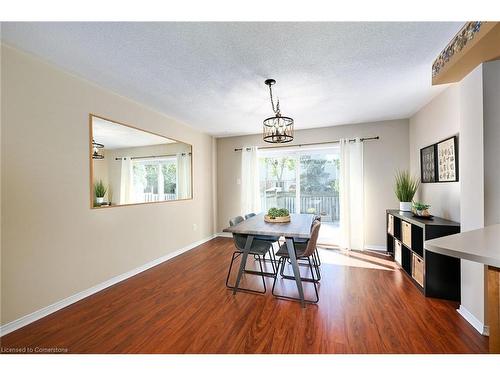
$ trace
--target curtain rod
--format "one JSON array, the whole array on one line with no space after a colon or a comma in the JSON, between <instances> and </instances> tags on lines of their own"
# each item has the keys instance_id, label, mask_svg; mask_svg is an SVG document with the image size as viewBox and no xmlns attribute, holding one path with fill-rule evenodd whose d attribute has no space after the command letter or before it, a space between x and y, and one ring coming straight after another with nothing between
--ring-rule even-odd
<instances>
[{"instance_id":1,"label":"curtain rod","mask_svg":"<svg viewBox=\"0 0 500 375\"><path fill-rule=\"evenodd\" d=\"M327 144L338 143L341 141L339 140L333 140L335 141L323 142L310 143L302 144L289 145L279 146L269 146L259 147L259 150L262 149L287 148L290 147L298 147L307 146L322 145ZM360 141L375 140L377 140L381 138L378 136L373 136L375 137L370 137L360 138ZM235 148L234 151L242 151L242 148ZM349 139L349 142L353 142L356 140L354 139Z\"/></svg>"},{"instance_id":2,"label":"curtain rod","mask_svg":"<svg viewBox=\"0 0 500 375\"><path fill-rule=\"evenodd\" d=\"M139 159L149 159L156 158L169 157L176 156L179 154L168 154L164 155L159 155L147 156L133 157L129 158L132 160ZM116 157L115 160L121 160L124 158L120 157ZM186 153L182 153L181 154L182 156L186 155ZM193 154L190 152L191 153L187 153L189 155Z\"/></svg>"}]
</instances>

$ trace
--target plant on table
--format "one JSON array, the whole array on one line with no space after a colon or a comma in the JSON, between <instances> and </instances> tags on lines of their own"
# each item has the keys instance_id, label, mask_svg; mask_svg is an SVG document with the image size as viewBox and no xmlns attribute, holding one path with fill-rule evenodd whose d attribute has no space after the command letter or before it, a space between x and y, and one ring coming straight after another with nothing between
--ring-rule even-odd
<instances>
[{"instance_id":1,"label":"plant on table","mask_svg":"<svg viewBox=\"0 0 500 375\"><path fill-rule=\"evenodd\" d=\"M429 214L427 210L430 208L430 205L419 202L413 202L413 208L417 215L424 216L428 216Z\"/></svg>"},{"instance_id":2,"label":"plant on table","mask_svg":"<svg viewBox=\"0 0 500 375\"><path fill-rule=\"evenodd\" d=\"M285 217L290 215L288 214L290 214L288 210L284 208L277 208L273 207L268 210L268 216L272 219L274 219L278 217Z\"/></svg>"}]
</instances>

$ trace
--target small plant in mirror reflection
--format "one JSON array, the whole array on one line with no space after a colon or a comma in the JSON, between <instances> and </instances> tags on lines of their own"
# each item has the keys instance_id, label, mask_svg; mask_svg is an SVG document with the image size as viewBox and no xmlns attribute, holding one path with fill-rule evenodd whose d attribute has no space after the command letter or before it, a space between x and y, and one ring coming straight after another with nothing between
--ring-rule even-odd
<instances>
[{"instance_id":1,"label":"small plant in mirror reflection","mask_svg":"<svg viewBox=\"0 0 500 375\"><path fill-rule=\"evenodd\" d=\"M103 180L99 180L94 183L94 193L96 198L102 198L105 196L107 189L102 181Z\"/></svg>"}]
</instances>

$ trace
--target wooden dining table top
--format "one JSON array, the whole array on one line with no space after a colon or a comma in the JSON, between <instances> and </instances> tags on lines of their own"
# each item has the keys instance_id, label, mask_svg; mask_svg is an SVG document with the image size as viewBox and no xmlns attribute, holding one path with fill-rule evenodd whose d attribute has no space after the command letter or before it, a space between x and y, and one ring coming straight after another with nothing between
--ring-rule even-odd
<instances>
[{"instance_id":1,"label":"wooden dining table top","mask_svg":"<svg viewBox=\"0 0 500 375\"><path fill-rule=\"evenodd\" d=\"M240 234L257 235L279 236L309 239L310 235L311 226L314 219L315 215L311 214L291 214L291 221L287 223L269 223L264 221L264 214L262 213L247 219L233 226L224 229L223 232L227 232Z\"/></svg>"}]
</instances>

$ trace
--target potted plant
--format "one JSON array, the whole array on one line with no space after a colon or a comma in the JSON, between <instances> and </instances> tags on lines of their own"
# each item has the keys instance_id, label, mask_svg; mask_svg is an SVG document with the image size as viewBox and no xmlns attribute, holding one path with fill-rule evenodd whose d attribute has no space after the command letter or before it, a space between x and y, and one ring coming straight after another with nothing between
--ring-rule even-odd
<instances>
[{"instance_id":1,"label":"potted plant","mask_svg":"<svg viewBox=\"0 0 500 375\"><path fill-rule=\"evenodd\" d=\"M430 207L430 205L419 202L413 202L413 207L414 213L418 216L423 216L425 217L430 216L428 210Z\"/></svg>"},{"instance_id":2,"label":"potted plant","mask_svg":"<svg viewBox=\"0 0 500 375\"><path fill-rule=\"evenodd\" d=\"M288 210L284 208L276 208L274 207L269 209L267 215L264 216L264 220L267 222L279 223L290 222L290 215Z\"/></svg>"},{"instance_id":3,"label":"potted plant","mask_svg":"<svg viewBox=\"0 0 500 375\"><path fill-rule=\"evenodd\" d=\"M97 204L101 204L104 203L104 197L106 193L107 189L104 185L102 181L103 180L100 180L94 183L94 196L95 194Z\"/></svg>"},{"instance_id":4,"label":"potted plant","mask_svg":"<svg viewBox=\"0 0 500 375\"><path fill-rule=\"evenodd\" d=\"M400 211L405 211L412 212L412 201L415 194L418 188L419 184L419 179L412 177L408 171L404 170L405 171L397 171L395 178L395 193L397 197L400 202Z\"/></svg>"}]
</instances>

